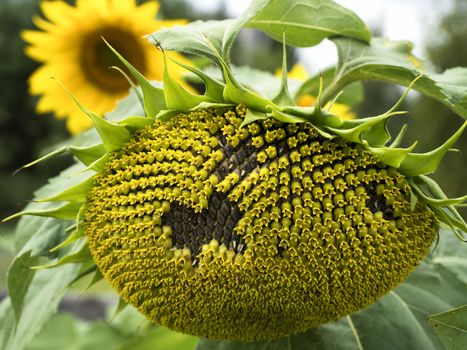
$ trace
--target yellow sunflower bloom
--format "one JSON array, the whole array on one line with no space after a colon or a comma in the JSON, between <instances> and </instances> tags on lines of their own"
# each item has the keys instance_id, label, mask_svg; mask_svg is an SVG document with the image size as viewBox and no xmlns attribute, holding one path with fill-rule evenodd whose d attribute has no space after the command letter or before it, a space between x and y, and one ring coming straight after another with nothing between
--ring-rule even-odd
<instances>
[{"instance_id":1,"label":"yellow sunflower bloom","mask_svg":"<svg viewBox=\"0 0 467 350\"><path fill-rule=\"evenodd\" d=\"M340 116L344 119L357 119L356 115L352 111L352 106L340 103L333 103L329 111L332 113ZM298 80L305 80L309 77L308 73L305 68L299 64L295 64L290 71L288 75L290 79L291 78ZM312 106L316 101L316 97L308 94L307 94L300 97L296 103L300 106Z\"/></svg>"},{"instance_id":2,"label":"yellow sunflower bloom","mask_svg":"<svg viewBox=\"0 0 467 350\"><path fill-rule=\"evenodd\" d=\"M43 63L30 77L30 92L34 95L41 95L36 108L39 113L53 112L58 118L66 118L69 131L75 134L92 126L90 119L80 111L60 85L50 77L54 77L68 87L79 100L90 109L100 114L110 111L115 107L117 101L128 93L129 85L125 78L110 66L122 66L118 60L101 39L102 36L150 80L163 80L163 55L142 37L164 27L170 27L176 24L184 24L183 20L160 21L155 19L160 4L155 1L148 1L138 6L134 0L77 0L74 7L63 1L58 1L42 1L41 9L45 19L36 16L33 21L40 30L24 30L21 37L29 44L25 53L33 59ZM182 69L172 64L171 73L176 79L181 77ZM180 56L169 54L179 60Z\"/></svg>"}]
</instances>

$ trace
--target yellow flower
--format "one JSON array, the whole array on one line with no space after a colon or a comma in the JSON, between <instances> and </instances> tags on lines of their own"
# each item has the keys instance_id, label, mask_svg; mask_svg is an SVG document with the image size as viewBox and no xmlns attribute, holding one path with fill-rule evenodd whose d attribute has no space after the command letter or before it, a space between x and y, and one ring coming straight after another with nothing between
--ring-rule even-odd
<instances>
[{"instance_id":1,"label":"yellow flower","mask_svg":"<svg viewBox=\"0 0 467 350\"><path fill-rule=\"evenodd\" d=\"M333 103L329 111L332 113L340 116L344 119L357 119L356 115L352 111L352 107L348 105L340 103ZM295 64L290 71L288 75L289 77L298 80L305 80L309 78L308 74L306 70L303 66L299 64ZM316 101L316 97L308 94L307 94L300 97L296 103L300 106L309 106L313 105Z\"/></svg>"},{"instance_id":2,"label":"yellow flower","mask_svg":"<svg viewBox=\"0 0 467 350\"><path fill-rule=\"evenodd\" d=\"M31 45L26 48L27 55L43 64L30 77L30 92L34 95L41 95L36 108L39 113L53 112L58 118L66 118L69 131L75 134L92 126L89 118L79 110L61 86L50 77L54 77L68 87L79 100L90 109L100 114L110 111L115 107L117 101L127 95L130 85L119 72L108 67L122 65L101 39L102 36L114 47L120 51L124 56L150 80L163 80L163 56L156 48L147 42L143 35L149 34L161 28L185 23L180 20L163 21L154 19L160 6L157 1L150 1L138 6L134 0L77 0L74 7L63 1L42 1L41 9L46 19L36 17L32 20L40 30L26 30L22 32L23 39ZM180 77L181 69L174 64L171 68L171 73L176 78ZM181 56L175 56L180 61Z\"/></svg>"}]
</instances>

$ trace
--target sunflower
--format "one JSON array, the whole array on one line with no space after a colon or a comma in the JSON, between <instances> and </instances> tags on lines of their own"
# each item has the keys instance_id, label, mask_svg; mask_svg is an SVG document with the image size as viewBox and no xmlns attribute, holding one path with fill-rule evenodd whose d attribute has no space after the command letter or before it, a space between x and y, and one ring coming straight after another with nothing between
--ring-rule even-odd
<instances>
[{"instance_id":1,"label":"sunflower","mask_svg":"<svg viewBox=\"0 0 467 350\"><path fill-rule=\"evenodd\" d=\"M32 20L40 30L24 30L21 37L30 44L26 49L26 55L43 64L32 75L29 81L31 94L40 96L37 106L38 113L52 112L59 118L66 118L68 129L73 135L92 126L92 124L75 105L61 86L50 77L54 77L65 85L89 108L101 114L114 109L116 101L126 96L130 85L123 75L109 67L121 65L102 40L102 36L127 57L129 61L151 80L162 80L163 73L162 54L150 44L142 36L164 27L170 27L176 24L184 24L183 20L155 20L160 4L155 1L148 1L138 6L134 0L77 0L74 7L63 1L42 1L40 6L45 18L36 17ZM178 66L174 66L171 70L175 75L176 79L180 77Z\"/></svg>"},{"instance_id":2,"label":"sunflower","mask_svg":"<svg viewBox=\"0 0 467 350\"><path fill-rule=\"evenodd\" d=\"M62 203L53 209L25 211L9 218L27 214L76 219L69 237L53 250L75 243L80 250L48 266L85 261L99 269L98 274L110 282L124 302L134 306L151 321L178 331L207 338L246 341L271 339L305 331L362 309L374 302L406 279L426 254L437 236L440 222L465 231L467 226L454 209L455 220L446 215L442 206L465 203L467 196L447 200L434 182L424 175L435 170L439 161L467 126L467 122L442 146L428 153L411 153L415 145L404 149L388 145L387 122L404 99L415 80L394 107L379 116L347 120L326 110L318 103L311 107L297 106L289 94L285 58L280 89L272 101L242 85L215 45L205 47L205 56L214 56L222 70L223 80L219 80L194 67L187 68L205 82L206 88L203 95L189 93L174 80L164 64L164 88L152 86L140 73L133 76L140 82L145 116L128 116L119 122L109 121L83 109L93 122L102 142L86 147L65 147L27 166L68 150L87 167L75 186L37 201ZM133 73L138 72L114 49L115 53ZM166 45L159 31L154 38ZM201 40L195 35L193 46Z\"/></svg>"}]
</instances>

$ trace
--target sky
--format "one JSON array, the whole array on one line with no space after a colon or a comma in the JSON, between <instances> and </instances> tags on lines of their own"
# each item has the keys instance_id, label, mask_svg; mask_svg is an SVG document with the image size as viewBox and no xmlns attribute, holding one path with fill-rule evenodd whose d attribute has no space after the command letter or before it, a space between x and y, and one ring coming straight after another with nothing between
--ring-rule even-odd
<instances>
[{"instance_id":1,"label":"sky","mask_svg":"<svg viewBox=\"0 0 467 350\"><path fill-rule=\"evenodd\" d=\"M442 14L449 11L452 5L451 0L334 0L338 3L350 9L360 16L367 25L371 28L379 27L382 31L382 35L392 40L409 40L415 43L414 53L423 59L422 45L428 37L425 31L427 27L435 29L438 21ZM310 73L315 73L335 63L337 59L337 55L334 45L327 40L317 46L312 48L298 49L299 61L304 65ZM251 0L193 0L197 7L201 7L208 11L214 11L224 2L230 17L237 17L247 8ZM432 29L430 33L436 32Z\"/></svg>"}]
</instances>

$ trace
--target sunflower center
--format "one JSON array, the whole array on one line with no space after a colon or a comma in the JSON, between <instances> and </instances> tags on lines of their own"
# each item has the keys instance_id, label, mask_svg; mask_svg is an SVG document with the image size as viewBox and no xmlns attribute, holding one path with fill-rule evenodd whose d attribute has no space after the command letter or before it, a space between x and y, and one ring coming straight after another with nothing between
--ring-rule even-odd
<instances>
[{"instance_id":1,"label":"sunflower center","mask_svg":"<svg viewBox=\"0 0 467 350\"><path fill-rule=\"evenodd\" d=\"M228 249L232 249L237 253L243 253L246 249L246 245L242 238L235 233L234 229L238 221L243 215L235 204L229 201L224 193L215 192L210 199L210 206L200 213L196 213L192 209L176 203L172 205L170 212L163 216L162 221L162 225L169 225L172 229L172 246L181 250L186 247L190 249L193 265L197 265L197 256L201 251L202 245L207 244L213 239L216 239L220 244L224 244Z\"/></svg>"},{"instance_id":2,"label":"sunflower center","mask_svg":"<svg viewBox=\"0 0 467 350\"><path fill-rule=\"evenodd\" d=\"M116 66L124 70L123 65L107 46L101 37L105 38L115 49L143 74L145 74L146 70L145 53L142 44L141 39L129 31L115 27L104 27L98 31L89 33L84 37L80 53L80 63L82 70L87 78L96 86L101 89L113 93L125 92L130 87L125 78L118 72L109 67Z\"/></svg>"}]
</instances>

